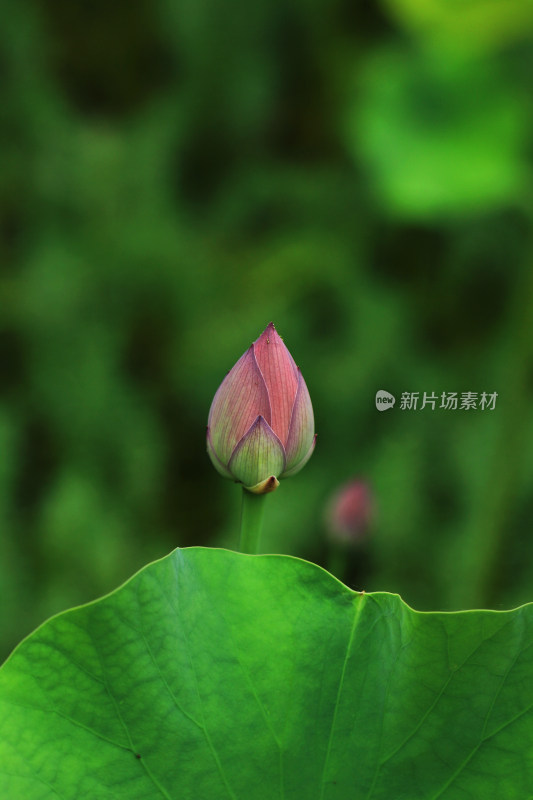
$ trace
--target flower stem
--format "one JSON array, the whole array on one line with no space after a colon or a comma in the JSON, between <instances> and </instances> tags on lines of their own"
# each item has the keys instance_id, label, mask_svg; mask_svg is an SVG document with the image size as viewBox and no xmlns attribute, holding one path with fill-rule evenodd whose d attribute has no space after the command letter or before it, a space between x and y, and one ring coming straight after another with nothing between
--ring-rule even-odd
<instances>
[{"instance_id":1,"label":"flower stem","mask_svg":"<svg viewBox=\"0 0 533 800\"><path fill-rule=\"evenodd\" d=\"M259 542L262 526L264 511L265 494L254 494L243 488L243 493L240 542L239 547L240 552L251 554L257 554L259 551Z\"/></svg>"}]
</instances>

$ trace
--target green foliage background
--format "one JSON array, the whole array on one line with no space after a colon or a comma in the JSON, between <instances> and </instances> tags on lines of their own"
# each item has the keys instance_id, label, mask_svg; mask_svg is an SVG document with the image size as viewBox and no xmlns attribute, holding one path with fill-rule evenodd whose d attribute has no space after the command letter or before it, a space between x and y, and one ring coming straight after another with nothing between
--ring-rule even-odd
<instances>
[{"instance_id":1,"label":"green foliage background","mask_svg":"<svg viewBox=\"0 0 533 800\"><path fill-rule=\"evenodd\" d=\"M46 616L109 591L143 565L178 545L236 546L240 491L217 476L205 453L205 424L211 399L225 373L272 319L306 377L315 408L319 444L309 465L268 500L264 551L296 554L325 565L334 562L324 533L323 510L332 491L353 475L368 479L376 497L376 521L366 541L335 564L351 587L398 592L414 608L510 607L533 599L532 481L533 297L531 199L533 12L528 2L483 0L452 4L439 0L387 0L370 4L317 0L293 4L210 0L73 3L57 0L29 4L5 0L0 37L2 100L0 115L0 379L0 650L2 655ZM401 392L498 391L495 411L399 410ZM395 409L379 415L373 397L383 387L398 397Z\"/></svg>"}]
</instances>

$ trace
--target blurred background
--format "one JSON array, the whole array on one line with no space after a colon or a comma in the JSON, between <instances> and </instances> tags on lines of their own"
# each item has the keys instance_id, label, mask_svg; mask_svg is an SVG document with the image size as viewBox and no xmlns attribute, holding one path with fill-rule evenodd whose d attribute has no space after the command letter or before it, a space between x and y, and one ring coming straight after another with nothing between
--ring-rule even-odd
<instances>
[{"instance_id":1,"label":"blurred background","mask_svg":"<svg viewBox=\"0 0 533 800\"><path fill-rule=\"evenodd\" d=\"M531 183L533 147L533 5L519 0L383 0L370 3L318 0L288 4L270 0L141 0L4 2L0 41L0 454L0 656L51 614L108 592L148 562L181 545L237 546L241 489L217 476L205 452L205 425L212 397L224 375L272 319L306 378L315 409L318 445L308 466L268 499L263 550L294 554L331 568L354 589L398 591L416 609L505 608L533 600L533 260ZM335 544L326 534L325 513L334 491L355 476L371 489L373 509L352 543ZM401 392L499 392L494 410L399 409ZM394 409L377 412L374 395L381 388L397 396Z\"/></svg>"}]
</instances>

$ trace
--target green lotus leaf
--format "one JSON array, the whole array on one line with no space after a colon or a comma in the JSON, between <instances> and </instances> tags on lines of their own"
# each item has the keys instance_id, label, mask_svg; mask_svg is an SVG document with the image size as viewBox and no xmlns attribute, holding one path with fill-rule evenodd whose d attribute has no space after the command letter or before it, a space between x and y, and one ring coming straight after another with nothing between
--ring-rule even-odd
<instances>
[{"instance_id":1,"label":"green lotus leaf","mask_svg":"<svg viewBox=\"0 0 533 800\"><path fill-rule=\"evenodd\" d=\"M407 607L397 595L355 593L314 564L286 556L249 556L228 551L192 548L178 550L150 565L109 596L52 618L21 643L0 670L0 797L10 800L116 800L120 798L184 800L333 800L461 800L469 798L528 799L533 787L533 605L506 612L419 613Z\"/></svg>"}]
</instances>

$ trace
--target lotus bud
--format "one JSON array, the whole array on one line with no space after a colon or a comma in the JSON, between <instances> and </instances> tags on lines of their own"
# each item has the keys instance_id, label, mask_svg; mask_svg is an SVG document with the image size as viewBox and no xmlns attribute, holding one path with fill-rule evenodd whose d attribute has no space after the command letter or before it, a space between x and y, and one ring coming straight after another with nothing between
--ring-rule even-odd
<instances>
[{"instance_id":1,"label":"lotus bud","mask_svg":"<svg viewBox=\"0 0 533 800\"><path fill-rule=\"evenodd\" d=\"M312 404L306 384L300 371L274 326L271 322L261 335L242 356L226 376L216 393L209 412L207 432L207 449L212 462L221 475L241 483L250 493L263 494L275 490L279 485L279 480L296 474L311 457L316 441Z\"/></svg>"},{"instance_id":2,"label":"lotus bud","mask_svg":"<svg viewBox=\"0 0 533 800\"><path fill-rule=\"evenodd\" d=\"M364 480L354 479L342 486L333 496L328 506L326 516L326 524L330 538L341 544L356 544L365 538L371 523L374 511L374 505L372 495L369 486Z\"/></svg>"}]
</instances>

